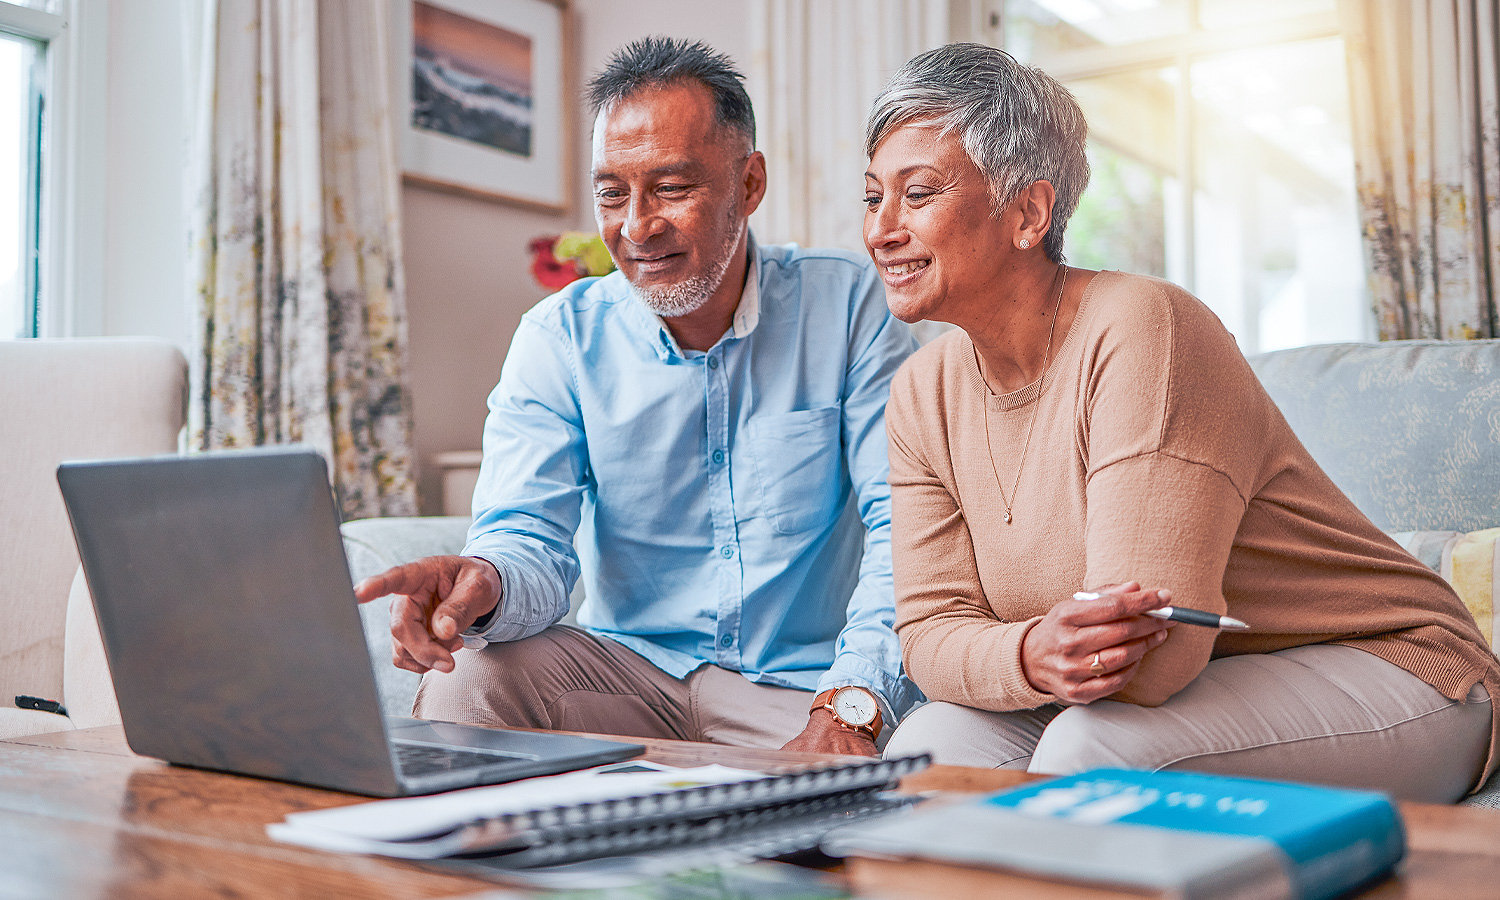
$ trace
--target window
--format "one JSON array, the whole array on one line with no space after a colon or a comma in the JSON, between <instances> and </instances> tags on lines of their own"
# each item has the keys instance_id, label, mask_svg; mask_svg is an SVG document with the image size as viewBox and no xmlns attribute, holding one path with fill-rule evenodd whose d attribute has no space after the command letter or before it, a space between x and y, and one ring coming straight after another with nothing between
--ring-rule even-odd
<instances>
[{"instance_id":1,"label":"window","mask_svg":"<svg viewBox=\"0 0 1500 900\"><path fill-rule=\"evenodd\" d=\"M46 89L49 83L48 58L49 42L61 32L62 17L51 12L43 0L22 4L0 1L0 339L37 336L41 330L43 202L43 157Z\"/></svg>"},{"instance_id":2,"label":"window","mask_svg":"<svg viewBox=\"0 0 1500 900\"><path fill-rule=\"evenodd\" d=\"M1006 0L1002 25L1005 45L1018 58L1043 68L1075 92L1089 120L1092 179L1067 230L1066 253L1074 264L1161 276L1187 287L1216 312L1247 354L1312 343L1373 339L1360 247L1343 45L1332 0Z\"/></svg>"},{"instance_id":3,"label":"window","mask_svg":"<svg viewBox=\"0 0 1500 900\"><path fill-rule=\"evenodd\" d=\"M33 41L0 33L0 338L29 337L37 334L36 277L38 222L40 119L41 100L34 74L42 57L41 48Z\"/></svg>"}]
</instances>

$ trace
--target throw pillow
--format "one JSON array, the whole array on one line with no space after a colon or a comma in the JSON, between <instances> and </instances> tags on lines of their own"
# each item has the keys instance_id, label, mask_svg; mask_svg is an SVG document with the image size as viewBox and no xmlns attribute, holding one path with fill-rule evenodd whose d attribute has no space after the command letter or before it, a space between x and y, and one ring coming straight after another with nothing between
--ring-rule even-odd
<instances>
[{"instance_id":1,"label":"throw pillow","mask_svg":"<svg viewBox=\"0 0 1500 900\"><path fill-rule=\"evenodd\" d=\"M1500 565L1500 526L1468 533L1446 531L1402 532L1391 535L1400 545L1418 559L1435 570L1451 585L1473 615L1480 629L1493 648L1497 647L1496 611L1500 604L1500 584L1495 577Z\"/></svg>"}]
</instances>

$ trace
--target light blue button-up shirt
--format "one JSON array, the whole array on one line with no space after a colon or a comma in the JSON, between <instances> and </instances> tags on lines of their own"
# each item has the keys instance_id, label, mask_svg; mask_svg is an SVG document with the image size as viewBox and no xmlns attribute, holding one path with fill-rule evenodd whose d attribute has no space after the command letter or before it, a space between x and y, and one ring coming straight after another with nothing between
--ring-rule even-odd
<instances>
[{"instance_id":1,"label":"light blue button-up shirt","mask_svg":"<svg viewBox=\"0 0 1500 900\"><path fill-rule=\"evenodd\" d=\"M893 723L920 695L903 674L894 618L884 410L893 373L916 346L907 328L888 313L878 275L868 261L844 251L753 245L746 288L730 330L707 352L682 351L661 319L634 298L621 273L573 283L524 315L491 398L467 554L493 562L505 587L500 609L479 634L488 641L518 640L537 633L561 619L581 567L587 597L577 619L588 631L617 641L679 679L707 662L742 673L753 681L817 691L849 684L871 688Z\"/></svg>"}]
</instances>

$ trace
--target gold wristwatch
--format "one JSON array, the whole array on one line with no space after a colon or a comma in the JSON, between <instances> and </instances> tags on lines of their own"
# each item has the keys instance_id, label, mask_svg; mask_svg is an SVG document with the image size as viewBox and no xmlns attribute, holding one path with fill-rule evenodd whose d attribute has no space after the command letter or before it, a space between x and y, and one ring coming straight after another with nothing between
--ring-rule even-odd
<instances>
[{"instance_id":1,"label":"gold wristwatch","mask_svg":"<svg viewBox=\"0 0 1500 900\"><path fill-rule=\"evenodd\" d=\"M860 686L846 686L839 688L826 690L815 697L812 710L825 709L830 712L836 725L842 728L862 734L873 740L877 738L883 726L879 705L873 692Z\"/></svg>"}]
</instances>

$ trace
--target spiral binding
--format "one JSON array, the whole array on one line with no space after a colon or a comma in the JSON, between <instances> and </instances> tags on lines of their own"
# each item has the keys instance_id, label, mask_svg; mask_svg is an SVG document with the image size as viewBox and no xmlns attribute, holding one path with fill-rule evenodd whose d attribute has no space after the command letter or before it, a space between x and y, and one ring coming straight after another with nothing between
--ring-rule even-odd
<instances>
[{"instance_id":1,"label":"spiral binding","mask_svg":"<svg viewBox=\"0 0 1500 900\"><path fill-rule=\"evenodd\" d=\"M797 822L807 834L823 832L855 815L864 816L906 807L911 800L889 800L875 795L896 786L899 779L927 767L932 760L925 755L809 769L739 782L698 786L646 795L538 809L467 824L464 844L466 853L509 851L503 862L506 867L530 867L721 840L729 836L765 832L757 840L777 844L779 823ZM817 844L802 837L792 842L804 847Z\"/></svg>"},{"instance_id":2,"label":"spiral binding","mask_svg":"<svg viewBox=\"0 0 1500 900\"><path fill-rule=\"evenodd\" d=\"M659 822L611 829L590 835L549 835L543 841L503 858L507 868L526 868L555 865L607 856L634 854L701 844L730 845L748 855L775 855L813 847L829 829L854 820L905 809L917 800L912 797L888 799L873 796L877 789L869 788L852 792L822 796L718 814L710 818Z\"/></svg>"}]
</instances>

